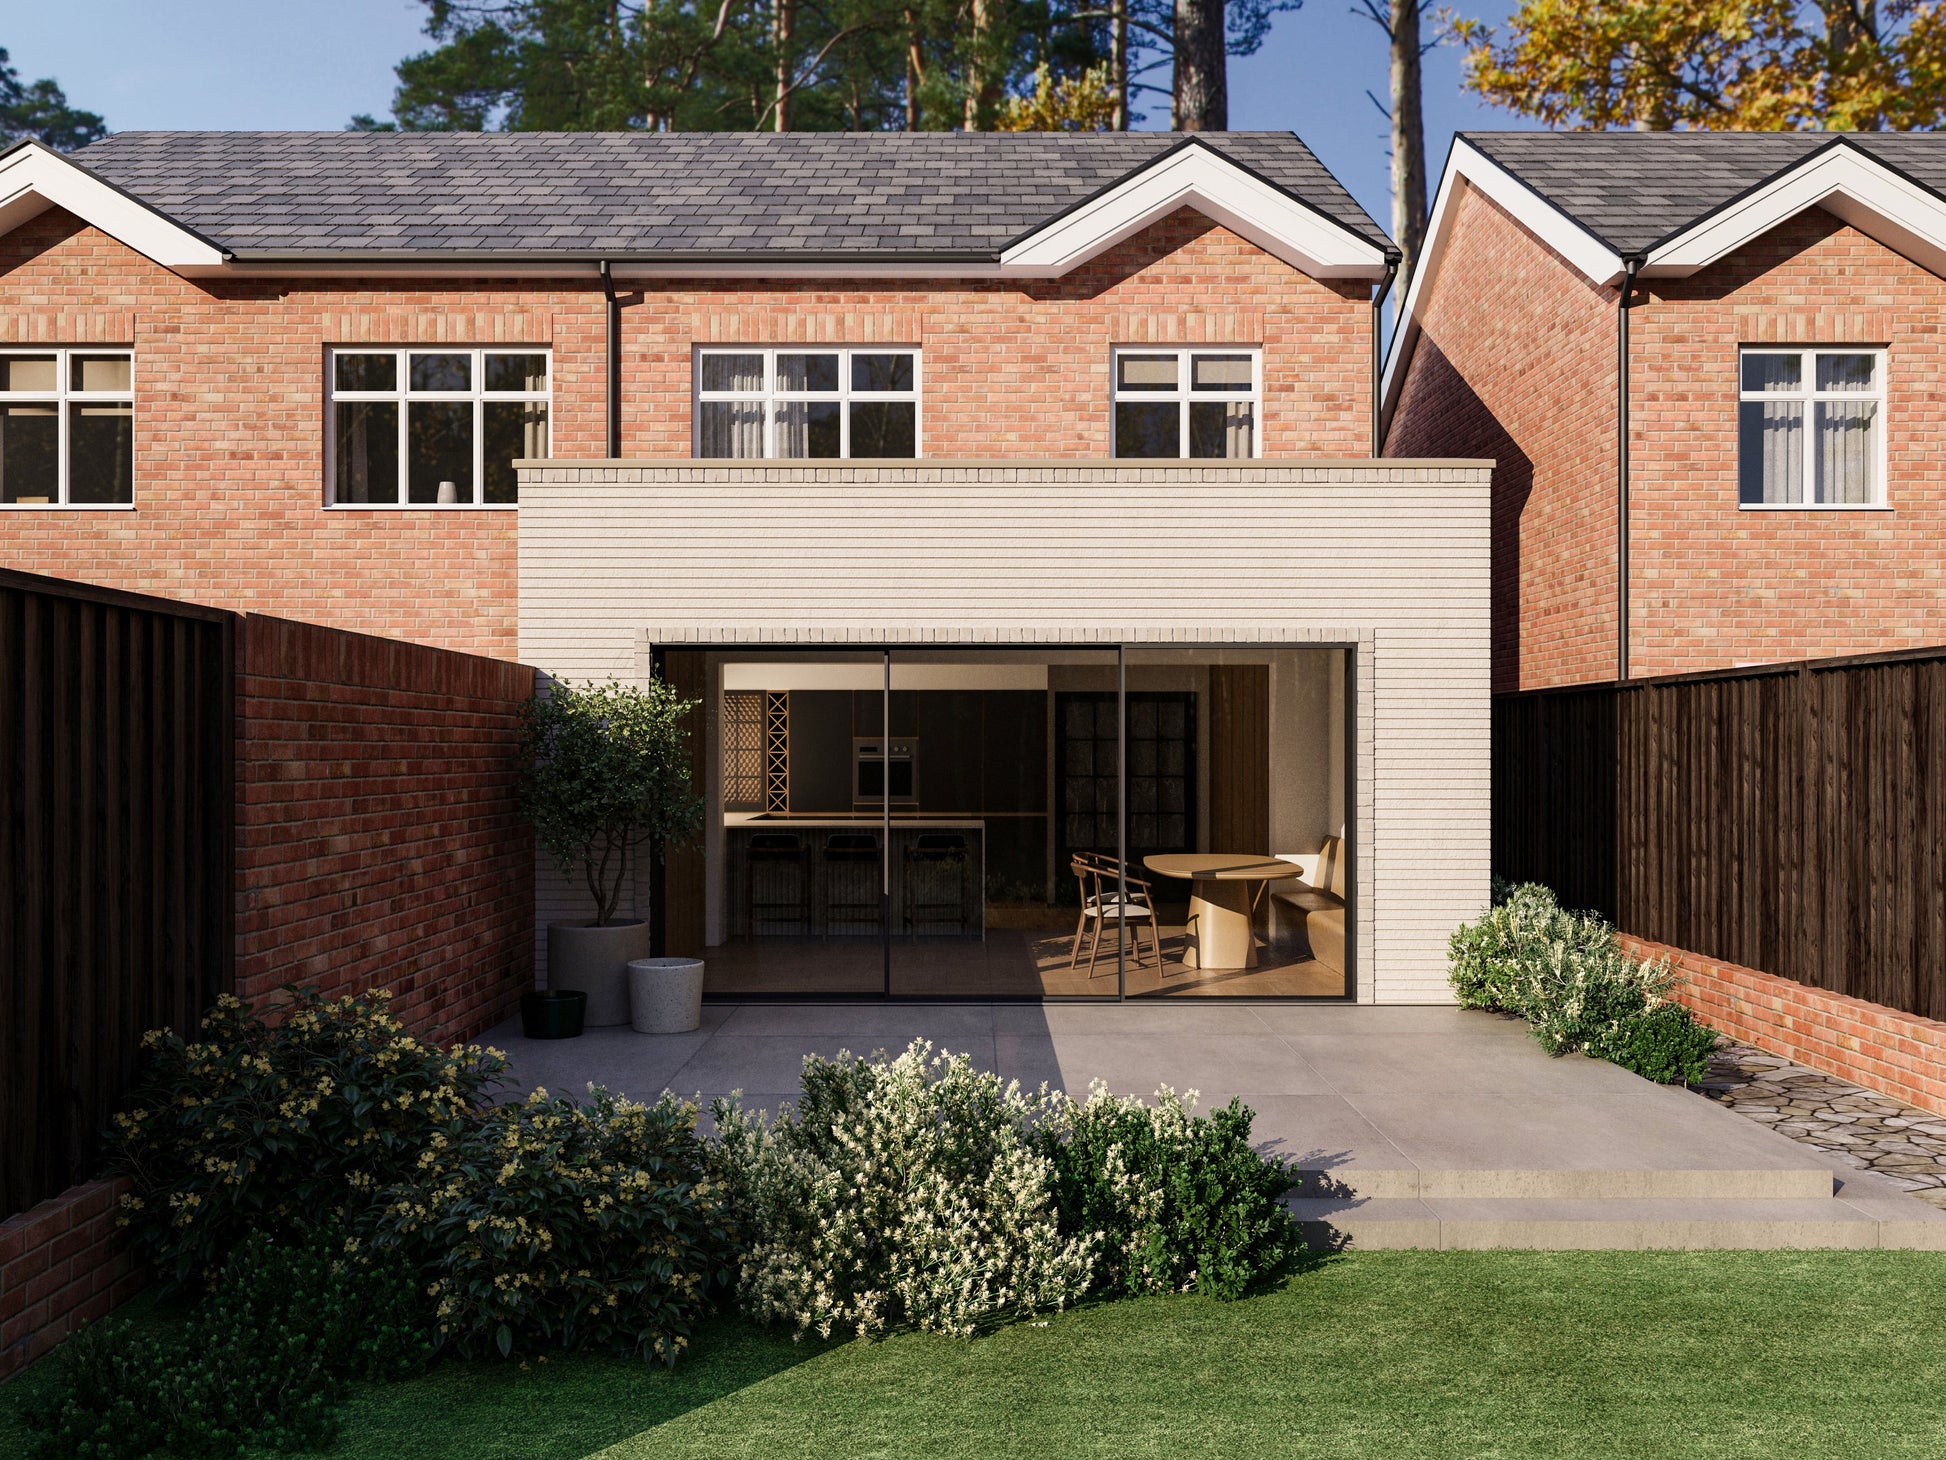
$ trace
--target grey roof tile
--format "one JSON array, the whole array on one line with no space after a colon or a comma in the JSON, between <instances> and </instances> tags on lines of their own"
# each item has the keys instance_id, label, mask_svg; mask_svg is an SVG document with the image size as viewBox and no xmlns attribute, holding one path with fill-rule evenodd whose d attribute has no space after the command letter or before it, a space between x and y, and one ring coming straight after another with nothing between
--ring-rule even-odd
<instances>
[{"instance_id":1,"label":"grey roof tile","mask_svg":"<svg viewBox=\"0 0 1946 1460\"><path fill-rule=\"evenodd\" d=\"M806 133L783 134L122 132L76 153L74 160L206 238L233 251L477 250L633 255L711 250L990 254L1182 143L1180 134ZM1386 235L1296 136L1288 133L1221 133L1199 138L1381 248Z\"/></svg>"},{"instance_id":2,"label":"grey roof tile","mask_svg":"<svg viewBox=\"0 0 1946 1460\"><path fill-rule=\"evenodd\" d=\"M1870 155L1937 192L1946 193L1946 136L1939 133L1719 132L1467 132L1462 138L1623 255L1643 252L1842 135Z\"/></svg>"}]
</instances>

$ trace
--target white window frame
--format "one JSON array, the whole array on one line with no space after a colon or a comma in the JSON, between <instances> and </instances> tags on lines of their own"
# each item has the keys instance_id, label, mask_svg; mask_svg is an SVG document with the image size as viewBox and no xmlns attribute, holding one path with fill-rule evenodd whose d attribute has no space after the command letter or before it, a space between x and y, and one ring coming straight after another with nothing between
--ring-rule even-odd
<instances>
[{"instance_id":1,"label":"white window frame","mask_svg":"<svg viewBox=\"0 0 1946 1460\"><path fill-rule=\"evenodd\" d=\"M556 375L551 346L498 344L491 346L394 345L335 346L328 349L325 363L324 504L327 510L364 511L514 511L519 503L489 503L481 500L485 487L484 407L487 402L537 402L546 404L550 453L554 439L555 415L552 392ZM408 418L410 402L473 402L473 465L471 497L452 504L408 502L410 469ZM336 404L340 402L392 402L398 404L398 502L336 502ZM470 355L472 388L465 391L409 391L410 356L417 355ZM547 358L547 388L541 391L487 391L485 384L485 362L488 357L541 355ZM388 391L339 391L336 386L336 363L339 356L394 355L397 387Z\"/></svg>"},{"instance_id":2,"label":"white window frame","mask_svg":"<svg viewBox=\"0 0 1946 1460\"><path fill-rule=\"evenodd\" d=\"M54 392L0 390L0 404L57 404L57 499L49 503L0 502L0 509L23 511L133 511L135 506L137 473L131 468L130 501L115 503L70 503L70 404L109 403L131 406L131 456L134 452L135 351L131 345L9 345L0 346L0 356L55 356L56 384ZM130 388L126 391L84 391L71 389L70 359L73 355L124 358L130 361Z\"/></svg>"},{"instance_id":3,"label":"white window frame","mask_svg":"<svg viewBox=\"0 0 1946 1460\"><path fill-rule=\"evenodd\" d=\"M1187 347L1128 345L1114 347L1110 364L1111 395L1108 426L1111 458L1136 460L1189 460L1208 461L1261 459L1263 443L1263 351L1260 345L1206 343ZM1178 402L1178 446L1186 451L1190 442L1189 406L1193 400L1239 399L1237 391L1194 392L1191 381L1192 358L1201 355L1247 355L1251 361L1251 383L1248 396L1252 409L1252 452L1248 458L1188 458L1119 458L1116 453L1116 405L1122 402L1157 404ZM1177 386L1172 390L1124 390L1120 384L1120 364L1123 356L1165 356L1173 354L1177 357Z\"/></svg>"},{"instance_id":4,"label":"white window frame","mask_svg":"<svg viewBox=\"0 0 1946 1460\"><path fill-rule=\"evenodd\" d=\"M770 346L709 344L692 348L692 459L735 460L740 458L704 458L700 457L702 404L706 401L763 402L764 460L852 460L849 404L854 401L910 401L914 407L914 460L924 457L923 352L915 345L886 343L867 345L792 344ZM840 401L840 456L836 458L781 458L776 455L775 428L776 404L802 401ZM836 392L783 391L776 388L778 355L838 355L839 388ZM752 355L763 355L764 386L761 392L733 391L704 391L701 384L703 357L710 355ZM854 355L878 355L909 354L913 362L913 386L910 392L852 390L851 360Z\"/></svg>"},{"instance_id":5,"label":"white window frame","mask_svg":"<svg viewBox=\"0 0 1946 1460\"><path fill-rule=\"evenodd\" d=\"M1801 346L1752 344L1740 347L1737 354L1736 483L1739 510L1765 512L1891 511L1887 476L1889 424L1888 397L1888 351L1881 346ZM1878 406L1874 501L1859 503L1827 502L1746 502L1742 500L1743 453L1741 406L1746 402L1800 402L1804 408L1802 478L1807 494L1816 487L1816 446L1815 410L1816 404L1872 402ZM1869 355L1874 357L1874 391L1822 391L1816 388L1816 359L1823 355ZM1798 356L1800 360L1800 388L1786 391L1748 391L1743 388L1743 360L1758 355Z\"/></svg>"}]
</instances>

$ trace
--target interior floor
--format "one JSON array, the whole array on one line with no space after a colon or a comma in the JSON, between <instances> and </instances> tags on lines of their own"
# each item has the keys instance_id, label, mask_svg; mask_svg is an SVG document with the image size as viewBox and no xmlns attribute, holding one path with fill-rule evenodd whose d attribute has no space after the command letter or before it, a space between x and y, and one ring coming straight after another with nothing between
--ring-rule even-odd
<instances>
[{"instance_id":1,"label":"interior floor","mask_svg":"<svg viewBox=\"0 0 1946 1460\"><path fill-rule=\"evenodd\" d=\"M983 941L941 935L892 940L892 992L894 996L979 998L1114 997L1118 991L1113 929L1106 930L1091 973L1086 937L1074 961L1074 915L1055 909L994 909L1005 926L990 926ZM1195 969L1184 966L1187 908L1160 906L1161 966L1151 952L1148 927L1131 928L1125 993L1131 997L1345 997L1345 975L1312 957L1300 941L1268 938L1259 927L1259 966L1249 969ZM884 989L884 957L880 938L866 935L824 939L781 936L733 939L706 951L705 994L718 996L773 994L880 995Z\"/></svg>"}]
</instances>

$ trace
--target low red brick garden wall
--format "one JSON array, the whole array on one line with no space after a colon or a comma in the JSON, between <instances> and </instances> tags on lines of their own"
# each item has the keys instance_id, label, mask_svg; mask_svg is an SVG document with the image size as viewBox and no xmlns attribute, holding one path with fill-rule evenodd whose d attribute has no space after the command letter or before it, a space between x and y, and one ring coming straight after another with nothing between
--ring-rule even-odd
<instances>
[{"instance_id":1,"label":"low red brick garden wall","mask_svg":"<svg viewBox=\"0 0 1946 1460\"><path fill-rule=\"evenodd\" d=\"M1638 957L1666 956L1686 981L1677 994L1701 1019L1731 1038L1937 1114L1946 1115L1946 1024L1624 934L1621 944Z\"/></svg>"},{"instance_id":2,"label":"low red brick garden wall","mask_svg":"<svg viewBox=\"0 0 1946 1460\"><path fill-rule=\"evenodd\" d=\"M0 1377L5 1377L58 1344L76 1325L102 1317L145 1286L146 1276L117 1238L116 1207L127 1182L116 1180L83 1183L0 1223Z\"/></svg>"},{"instance_id":3,"label":"low red brick garden wall","mask_svg":"<svg viewBox=\"0 0 1946 1460\"><path fill-rule=\"evenodd\" d=\"M533 688L533 671L518 664L251 614L240 627L237 687L237 994L248 1001L269 997L286 981L313 984L332 995L382 986L394 992L394 1012L410 1025L449 1042L471 1038L510 1015L533 980L533 842L515 802L517 711Z\"/></svg>"}]
</instances>

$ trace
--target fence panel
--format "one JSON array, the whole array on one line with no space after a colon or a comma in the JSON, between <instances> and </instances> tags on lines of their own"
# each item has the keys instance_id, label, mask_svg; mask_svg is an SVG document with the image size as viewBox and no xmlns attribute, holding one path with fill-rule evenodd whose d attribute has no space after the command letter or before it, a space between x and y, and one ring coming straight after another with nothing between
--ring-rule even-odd
<instances>
[{"instance_id":1,"label":"fence panel","mask_svg":"<svg viewBox=\"0 0 1946 1460\"><path fill-rule=\"evenodd\" d=\"M1494 866L1502 877L1546 882L1570 905L1599 911L1638 936L1932 1018L1946 1018L1946 651L1928 651L1504 695L1494 705Z\"/></svg>"},{"instance_id":2,"label":"fence panel","mask_svg":"<svg viewBox=\"0 0 1946 1460\"><path fill-rule=\"evenodd\" d=\"M26 1208L92 1173L99 1151L97 1133L134 1072L141 1031L164 1024L188 1030L232 979L233 617L225 613L0 570L0 888L0 1145L0 1218Z\"/></svg>"}]
</instances>

